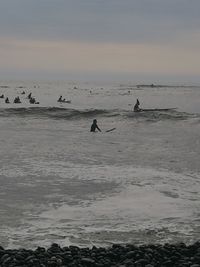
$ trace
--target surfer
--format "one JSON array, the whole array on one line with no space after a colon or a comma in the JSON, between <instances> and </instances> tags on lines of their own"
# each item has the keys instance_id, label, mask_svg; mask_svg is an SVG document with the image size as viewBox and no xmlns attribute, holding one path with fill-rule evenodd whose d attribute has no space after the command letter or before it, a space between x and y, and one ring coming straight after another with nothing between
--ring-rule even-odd
<instances>
[{"instance_id":1,"label":"surfer","mask_svg":"<svg viewBox=\"0 0 200 267\"><path fill-rule=\"evenodd\" d=\"M35 104L36 103L36 99L33 97L31 97L29 101L31 105L32 104Z\"/></svg>"},{"instance_id":2,"label":"surfer","mask_svg":"<svg viewBox=\"0 0 200 267\"><path fill-rule=\"evenodd\" d=\"M136 103L134 107L134 112L138 112L141 111L140 106L139 108L140 103L138 99L137 99Z\"/></svg>"},{"instance_id":3,"label":"surfer","mask_svg":"<svg viewBox=\"0 0 200 267\"><path fill-rule=\"evenodd\" d=\"M62 94L57 101L58 102L62 102L63 101L62 96Z\"/></svg>"},{"instance_id":4,"label":"surfer","mask_svg":"<svg viewBox=\"0 0 200 267\"><path fill-rule=\"evenodd\" d=\"M57 101L57 102L64 103L71 103L71 100L66 100L64 97L63 99L61 95L58 100Z\"/></svg>"},{"instance_id":5,"label":"surfer","mask_svg":"<svg viewBox=\"0 0 200 267\"><path fill-rule=\"evenodd\" d=\"M97 120L95 119L94 119L92 125L91 124L91 128L90 132L95 132L96 129L99 129L97 130L101 132L101 130L98 126L97 124Z\"/></svg>"},{"instance_id":6,"label":"surfer","mask_svg":"<svg viewBox=\"0 0 200 267\"><path fill-rule=\"evenodd\" d=\"M18 95L16 98L15 96L14 103L21 103L21 101Z\"/></svg>"},{"instance_id":7,"label":"surfer","mask_svg":"<svg viewBox=\"0 0 200 267\"><path fill-rule=\"evenodd\" d=\"M32 93L29 93L28 97L26 98L31 99L32 97Z\"/></svg>"},{"instance_id":8,"label":"surfer","mask_svg":"<svg viewBox=\"0 0 200 267\"><path fill-rule=\"evenodd\" d=\"M8 96L7 98L6 96L5 103L10 103Z\"/></svg>"}]
</instances>

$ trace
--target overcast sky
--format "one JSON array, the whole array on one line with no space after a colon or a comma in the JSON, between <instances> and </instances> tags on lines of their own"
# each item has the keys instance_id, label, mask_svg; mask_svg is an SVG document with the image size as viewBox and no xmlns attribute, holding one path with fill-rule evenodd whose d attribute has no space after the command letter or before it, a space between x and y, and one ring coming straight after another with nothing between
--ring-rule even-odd
<instances>
[{"instance_id":1,"label":"overcast sky","mask_svg":"<svg viewBox=\"0 0 200 267\"><path fill-rule=\"evenodd\" d=\"M99 80L106 79L115 80L126 79L138 81L161 81L200 82L200 0L194 0L74 0L0 0L0 78L27 78L84 79L89 80L94 78Z\"/></svg>"}]
</instances>

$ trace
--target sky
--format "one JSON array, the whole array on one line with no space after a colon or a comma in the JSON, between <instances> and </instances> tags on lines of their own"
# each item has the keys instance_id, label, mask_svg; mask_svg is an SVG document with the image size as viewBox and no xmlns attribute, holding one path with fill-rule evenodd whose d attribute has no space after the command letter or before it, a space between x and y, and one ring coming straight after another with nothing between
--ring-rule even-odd
<instances>
[{"instance_id":1,"label":"sky","mask_svg":"<svg viewBox=\"0 0 200 267\"><path fill-rule=\"evenodd\" d=\"M54 79L109 80L126 80L140 82L188 82L200 83L200 18L199 14L200 0L94 0L0 0L0 79Z\"/></svg>"}]
</instances>

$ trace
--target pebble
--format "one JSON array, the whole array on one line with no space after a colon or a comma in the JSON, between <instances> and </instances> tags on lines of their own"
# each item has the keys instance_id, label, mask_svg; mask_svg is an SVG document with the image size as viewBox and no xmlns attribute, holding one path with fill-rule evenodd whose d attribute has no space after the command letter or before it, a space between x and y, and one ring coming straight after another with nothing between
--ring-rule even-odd
<instances>
[{"instance_id":1,"label":"pebble","mask_svg":"<svg viewBox=\"0 0 200 267\"><path fill-rule=\"evenodd\" d=\"M129 244L124 246L116 244L108 248L95 247L89 248L80 248L76 246L62 247L55 243L48 248L39 247L34 250L22 249L6 249L0 246L0 266L5 267L161 267L159 266L168 267L200 267L200 241L191 245L187 245L183 243L177 244L167 244L161 245L153 244L138 246Z\"/></svg>"}]
</instances>

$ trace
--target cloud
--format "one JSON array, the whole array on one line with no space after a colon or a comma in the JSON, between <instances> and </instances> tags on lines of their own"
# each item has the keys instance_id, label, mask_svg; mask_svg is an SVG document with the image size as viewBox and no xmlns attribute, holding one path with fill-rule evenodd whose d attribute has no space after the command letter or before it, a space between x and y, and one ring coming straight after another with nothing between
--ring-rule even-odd
<instances>
[{"instance_id":1,"label":"cloud","mask_svg":"<svg viewBox=\"0 0 200 267\"><path fill-rule=\"evenodd\" d=\"M99 73L138 73L168 75L199 75L200 49L200 22L199 18L200 0L171 0L165 1L157 0L53 0L0 0L0 70L29 72L74 73L94 72Z\"/></svg>"},{"instance_id":2,"label":"cloud","mask_svg":"<svg viewBox=\"0 0 200 267\"><path fill-rule=\"evenodd\" d=\"M62 40L105 42L132 42L136 43L147 42L169 42L179 35L181 36L190 31L198 31L200 27L199 13L200 5L200 1L194 0L170 0L166 1L156 0L97 0L42 0L38 1L32 0L0 0L1 9L0 10L0 32L2 36L7 36L34 39Z\"/></svg>"},{"instance_id":3,"label":"cloud","mask_svg":"<svg viewBox=\"0 0 200 267\"><path fill-rule=\"evenodd\" d=\"M183 74L200 75L200 70L199 49L197 45L195 50L188 49L188 44L181 46L177 43L173 45L136 44L108 43L94 43L65 41L61 42L37 41L10 39L0 40L0 67L8 69L35 70L39 69L45 71L67 72L70 71L110 72L133 73L138 72L164 74Z\"/></svg>"}]
</instances>

